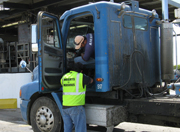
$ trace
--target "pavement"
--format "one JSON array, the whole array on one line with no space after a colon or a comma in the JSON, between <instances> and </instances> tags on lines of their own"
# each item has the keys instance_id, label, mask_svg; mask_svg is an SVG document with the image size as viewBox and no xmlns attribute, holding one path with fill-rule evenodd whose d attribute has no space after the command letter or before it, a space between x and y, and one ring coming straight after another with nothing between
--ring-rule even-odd
<instances>
[{"instance_id":1,"label":"pavement","mask_svg":"<svg viewBox=\"0 0 180 132\"><path fill-rule=\"evenodd\" d=\"M33 132L32 127L26 124L23 120L21 116L21 114L20 109L0 109L0 132ZM144 124L134 123L122 122L124 123L121 123L117 126L114 128L113 132L180 132L180 129L178 128L169 127L165 127L153 125L148 125ZM106 128L93 125L90 125L88 128L88 132L106 132Z\"/></svg>"},{"instance_id":2,"label":"pavement","mask_svg":"<svg viewBox=\"0 0 180 132\"><path fill-rule=\"evenodd\" d=\"M24 122L21 116L21 114L20 109L0 109L0 132L33 132L32 128Z\"/></svg>"}]
</instances>

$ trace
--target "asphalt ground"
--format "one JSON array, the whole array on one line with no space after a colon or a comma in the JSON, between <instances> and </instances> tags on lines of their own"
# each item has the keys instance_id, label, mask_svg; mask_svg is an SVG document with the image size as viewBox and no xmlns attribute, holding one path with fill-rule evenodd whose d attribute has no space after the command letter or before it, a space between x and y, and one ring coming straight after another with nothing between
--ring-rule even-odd
<instances>
[{"instance_id":1,"label":"asphalt ground","mask_svg":"<svg viewBox=\"0 0 180 132\"><path fill-rule=\"evenodd\" d=\"M26 124L23 120L21 116L21 114L20 109L0 109L0 132L33 132L32 127ZM169 127L165 127L153 125L149 125L134 123L130 123L125 122L121 123L117 126L114 128L113 132L180 132L180 129L178 128ZM99 127L94 125L90 125L88 128L88 132L106 132L106 128L102 127Z\"/></svg>"}]
</instances>

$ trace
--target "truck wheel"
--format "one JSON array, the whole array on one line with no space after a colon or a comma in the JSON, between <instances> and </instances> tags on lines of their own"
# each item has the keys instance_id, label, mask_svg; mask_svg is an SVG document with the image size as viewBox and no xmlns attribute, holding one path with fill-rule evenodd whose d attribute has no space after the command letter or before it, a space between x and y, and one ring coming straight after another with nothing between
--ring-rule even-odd
<instances>
[{"instance_id":1,"label":"truck wheel","mask_svg":"<svg viewBox=\"0 0 180 132\"><path fill-rule=\"evenodd\" d=\"M33 104L30 113L30 121L34 132L63 132L63 123L62 119L61 114L56 104L51 98L45 97L39 97Z\"/></svg>"}]
</instances>

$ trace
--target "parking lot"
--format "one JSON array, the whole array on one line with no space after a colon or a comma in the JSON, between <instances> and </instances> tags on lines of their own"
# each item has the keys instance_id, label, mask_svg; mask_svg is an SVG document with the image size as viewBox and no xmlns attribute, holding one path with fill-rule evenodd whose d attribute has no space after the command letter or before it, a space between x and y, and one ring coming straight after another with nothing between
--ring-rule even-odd
<instances>
[{"instance_id":1,"label":"parking lot","mask_svg":"<svg viewBox=\"0 0 180 132\"><path fill-rule=\"evenodd\" d=\"M20 109L1 109L0 112L0 132L33 132L32 128L24 122L22 118L21 117ZM130 123L124 122L115 127L113 132L180 132L179 128L168 127L164 127L152 125L147 125L135 123ZM88 127L88 132L105 132L106 130L105 128L91 125L91 126Z\"/></svg>"}]
</instances>

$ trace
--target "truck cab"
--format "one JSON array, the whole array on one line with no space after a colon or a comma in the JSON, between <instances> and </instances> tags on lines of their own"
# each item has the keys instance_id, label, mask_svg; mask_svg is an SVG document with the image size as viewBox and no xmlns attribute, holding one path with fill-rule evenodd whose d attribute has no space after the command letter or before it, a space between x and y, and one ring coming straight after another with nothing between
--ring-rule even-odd
<instances>
[{"instance_id":1,"label":"truck cab","mask_svg":"<svg viewBox=\"0 0 180 132\"><path fill-rule=\"evenodd\" d=\"M76 35L85 35L88 33L94 33L95 53L95 63L94 70L95 68L94 78L103 78L103 82L96 82L92 91L97 92L104 92L113 91L114 87L123 86L127 82L129 83L122 88L127 89L131 89L136 87L136 85L142 81L142 75L144 72L144 79L148 82L147 86L152 87L155 83L160 82L160 66L159 62L160 58L156 56L161 53L159 49L158 28L160 26L155 23L159 20L158 15L153 16L153 12L151 11L144 10L138 7L138 2L136 2L136 8L127 5L125 9L116 3L108 2L100 2L95 4L90 4L80 7L75 8L65 12L60 18L61 28L61 32L59 31L53 32L60 26L48 27L48 21L56 21L45 13L42 13L41 23L38 28L40 31L41 40L39 50L43 56L39 60L42 65L40 68L40 72L42 69L42 79L46 84L45 91L48 86L51 88L56 88L55 84L59 84L59 80L63 74L67 71L68 64L72 61L76 55L73 42ZM47 57L52 51L58 58L53 61ZM52 32L57 35L57 37L52 35ZM50 22L49 24L55 25ZM51 36L48 39L47 36Z\"/></svg>"},{"instance_id":2,"label":"truck cab","mask_svg":"<svg viewBox=\"0 0 180 132\"><path fill-rule=\"evenodd\" d=\"M154 10L150 11L139 8L139 3L136 1L132 1L129 5L125 3L102 2L92 3L66 11L59 19L57 16L47 12L39 12L38 14L37 25L35 29L36 39L38 50L38 66L34 74L39 75L32 82L21 87L21 93L20 97L22 101L21 106L21 110L23 118L28 124L32 125L34 131L63 131L63 122L61 117L62 103L62 90L60 82L61 77L70 69L75 57L78 57L80 51L75 50L73 42L76 35L85 35L88 33L94 33L95 53L95 62L94 67L89 71L93 71L90 75L94 80L93 84L87 87L86 102L92 104L117 105L122 105L124 99L139 97L139 98L144 97L143 87L150 89L161 83L160 47L159 40L158 23L159 19L158 15ZM85 65L85 72L88 73L89 69L87 65ZM121 119L118 119L113 125L120 123ZM101 78L101 81L100 81L96 78Z\"/></svg>"}]
</instances>

